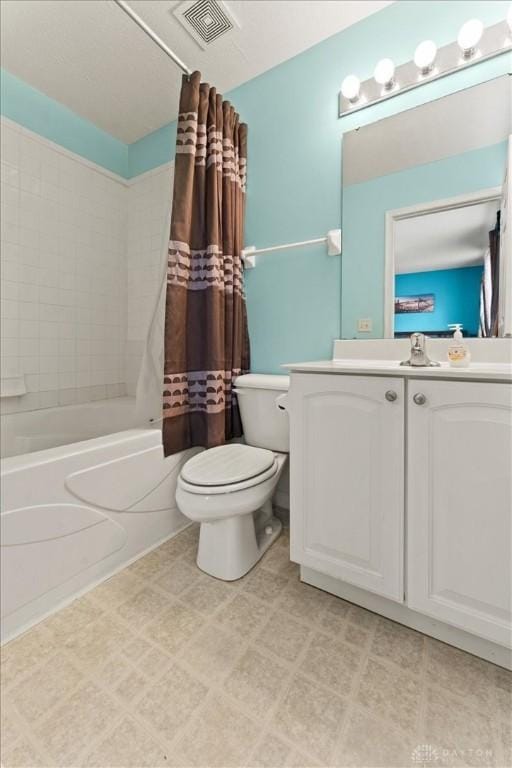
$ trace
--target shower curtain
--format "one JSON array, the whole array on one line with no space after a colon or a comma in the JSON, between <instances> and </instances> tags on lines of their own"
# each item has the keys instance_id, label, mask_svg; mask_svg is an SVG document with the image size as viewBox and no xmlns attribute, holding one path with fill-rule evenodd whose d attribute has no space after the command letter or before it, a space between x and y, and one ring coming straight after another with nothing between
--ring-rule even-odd
<instances>
[{"instance_id":1,"label":"shower curtain","mask_svg":"<svg viewBox=\"0 0 512 768\"><path fill-rule=\"evenodd\" d=\"M214 447L242 434L237 402L233 392L233 378L250 370L249 343L241 257L243 239L247 148L247 126L240 122L234 108L202 80L199 71L183 77L177 131L174 187L168 255L164 346L165 350L163 399L163 439L165 456L193 446Z\"/></svg>"}]
</instances>

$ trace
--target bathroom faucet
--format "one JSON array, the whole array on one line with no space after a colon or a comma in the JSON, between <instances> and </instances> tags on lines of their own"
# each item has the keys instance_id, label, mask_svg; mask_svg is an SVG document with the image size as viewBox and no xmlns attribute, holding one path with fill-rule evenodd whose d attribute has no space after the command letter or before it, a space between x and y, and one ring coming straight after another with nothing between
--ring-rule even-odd
<instances>
[{"instance_id":1,"label":"bathroom faucet","mask_svg":"<svg viewBox=\"0 0 512 768\"><path fill-rule=\"evenodd\" d=\"M411 350L409 359L401 362L401 366L425 367L434 366L440 366L440 362L431 361L426 352L426 338L424 334L420 333L413 333L410 338L411 342Z\"/></svg>"}]
</instances>

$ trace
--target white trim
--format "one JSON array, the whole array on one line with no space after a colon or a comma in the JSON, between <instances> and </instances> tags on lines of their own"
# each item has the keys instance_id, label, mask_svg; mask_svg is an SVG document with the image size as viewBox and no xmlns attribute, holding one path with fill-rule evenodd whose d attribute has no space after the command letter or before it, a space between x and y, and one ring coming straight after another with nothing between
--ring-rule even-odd
<instances>
[{"instance_id":1,"label":"white trim","mask_svg":"<svg viewBox=\"0 0 512 768\"><path fill-rule=\"evenodd\" d=\"M122 185L127 187L127 179L80 155L45 137L2 115L0 117L1 123L43 145L66 157L72 159Z\"/></svg>"},{"instance_id":2,"label":"white trim","mask_svg":"<svg viewBox=\"0 0 512 768\"><path fill-rule=\"evenodd\" d=\"M417 612L407 606L336 579L305 566L301 566L300 571L301 581L325 591L413 629L424 634L459 648L493 663L512 670L512 650L498 644Z\"/></svg>"},{"instance_id":3,"label":"white trim","mask_svg":"<svg viewBox=\"0 0 512 768\"><path fill-rule=\"evenodd\" d=\"M395 225L398 221L416 217L429 213L445 211L502 199L502 187L493 187L470 193L425 203L420 203L412 206L385 211L385 252L384 275L384 338L394 338L394 307L395 293L394 289L395 267L394 251L395 245Z\"/></svg>"},{"instance_id":4,"label":"white trim","mask_svg":"<svg viewBox=\"0 0 512 768\"><path fill-rule=\"evenodd\" d=\"M128 188L137 182L142 179L156 174L173 166L175 161L173 159L154 168L130 178L123 177L90 160L31 130L3 115L0 115L0 126L5 126L18 133L25 135L44 146L51 149L56 152L77 162Z\"/></svg>"},{"instance_id":5,"label":"white trim","mask_svg":"<svg viewBox=\"0 0 512 768\"><path fill-rule=\"evenodd\" d=\"M158 174L165 171L169 171L173 168L175 163L174 159L173 159L154 168L144 172L125 180L126 185L130 187L142 180L149 178Z\"/></svg>"}]
</instances>

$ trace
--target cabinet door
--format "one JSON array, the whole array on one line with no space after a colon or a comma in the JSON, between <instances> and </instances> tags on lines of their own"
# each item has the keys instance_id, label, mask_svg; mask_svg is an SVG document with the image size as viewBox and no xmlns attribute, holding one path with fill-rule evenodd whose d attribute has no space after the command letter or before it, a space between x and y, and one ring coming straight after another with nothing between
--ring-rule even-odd
<instances>
[{"instance_id":1,"label":"cabinet door","mask_svg":"<svg viewBox=\"0 0 512 768\"><path fill-rule=\"evenodd\" d=\"M354 376L335 374L293 374L290 391L291 467L291 558L301 564L397 601L403 602L403 536L404 382L397 378Z\"/></svg>"},{"instance_id":2,"label":"cabinet door","mask_svg":"<svg viewBox=\"0 0 512 768\"><path fill-rule=\"evenodd\" d=\"M510 644L511 630L511 500L512 385L504 384L412 380L409 384L408 403L408 492L407 496L408 574L407 603L411 608L503 645Z\"/></svg>"}]
</instances>

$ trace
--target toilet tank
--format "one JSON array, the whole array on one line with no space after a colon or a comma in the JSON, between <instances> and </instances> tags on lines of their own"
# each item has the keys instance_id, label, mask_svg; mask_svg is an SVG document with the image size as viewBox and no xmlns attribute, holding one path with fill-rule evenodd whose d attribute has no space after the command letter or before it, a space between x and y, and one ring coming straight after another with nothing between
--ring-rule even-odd
<instances>
[{"instance_id":1,"label":"toilet tank","mask_svg":"<svg viewBox=\"0 0 512 768\"><path fill-rule=\"evenodd\" d=\"M283 375L253 374L245 374L236 378L234 385L237 396L244 433L245 440L248 445L285 453L289 452L289 431L288 412L275 401L281 396L287 394L289 387L289 376Z\"/></svg>"}]
</instances>

